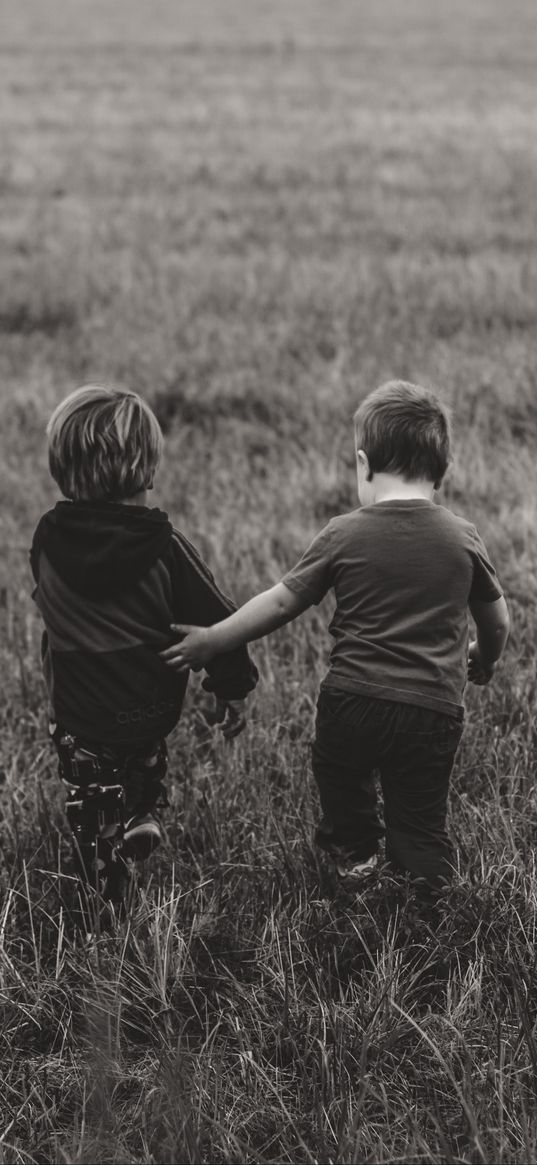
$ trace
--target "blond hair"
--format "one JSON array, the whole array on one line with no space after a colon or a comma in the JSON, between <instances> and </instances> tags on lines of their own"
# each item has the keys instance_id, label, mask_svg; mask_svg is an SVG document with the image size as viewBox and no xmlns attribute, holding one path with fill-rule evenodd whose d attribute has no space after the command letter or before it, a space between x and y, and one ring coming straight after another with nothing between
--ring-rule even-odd
<instances>
[{"instance_id":1,"label":"blond hair","mask_svg":"<svg viewBox=\"0 0 537 1165\"><path fill-rule=\"evenodd\" d=\"M143 489L150 487L161 455L163 439L158 421L148 404L132 391L102 386L86 385L73 391L55 409L47 426L50 471L65 497L72 500L98 500L119 501L130 498Z\"/></svg>"}]
</instances>

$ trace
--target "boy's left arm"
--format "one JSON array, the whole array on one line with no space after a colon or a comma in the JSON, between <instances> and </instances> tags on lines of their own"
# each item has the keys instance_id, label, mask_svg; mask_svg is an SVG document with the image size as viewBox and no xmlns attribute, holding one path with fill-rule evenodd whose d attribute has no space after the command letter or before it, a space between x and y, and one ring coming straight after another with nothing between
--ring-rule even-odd
<instances>
[{"instance_id":1,"label":"boy's left arm","mask_svg":"<svg viewBox=\"0 0 537 1165\"><path fill-rule=\"evenodd\" d=\"M497 662L503 653L509 636L510 624L508 608L504 597L502 596L489 602L474 600L469 608L476 627L477 637L469 646L468 671L469 680L479 686L487 684L493 676Z\"/></svg>"},{"instance_id":2,"label":"boy's left arm","mask_svg":"<svg viewBox=\"0 0 537 1165\"><path fill-rule=\"evenodd\" d=\"M475 624L477 637L469 646L468 663L468 677L470 681L480 686L487 684L492 677L497 662L503 653L509 634L510 624L508 608L499 581L484 544L475 527L471 527L471 540L470 550L473 567L473 576L469 602L469 609Z\"/></svg>"}]
</instances>

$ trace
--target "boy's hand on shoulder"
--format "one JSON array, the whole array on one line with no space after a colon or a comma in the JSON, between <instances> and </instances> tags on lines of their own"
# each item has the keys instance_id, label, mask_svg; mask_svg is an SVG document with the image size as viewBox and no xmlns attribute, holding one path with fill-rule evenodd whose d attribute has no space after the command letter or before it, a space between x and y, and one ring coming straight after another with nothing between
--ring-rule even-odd
<instances>
[{"instance_id":1,"label":"boy's hand on shoulder","mask_svg":"<svg viewBox=\"0 0 537 1165\"><path fill-rule=\"evenodd\" d=\"M485 686L491 679L495 670L495 663L485 664L482 659L477 641L470 642L468 657L468 677L469 681L479 686Z\"/></svg>"},{"instance_id":2,"label":"boy's hand on shoulder","mask_svg":"<svg viewBox=\"0 0 537 1165\"><path fill-rule=\"evenodd\" d=\"M178 671L192 670L199 671L209 662L215 652L211 648L210 633L211 629L197 626L171 624L171 631L180 636L179 640L164 651L159 654L168 666Z\"/></svg>"}]
</instances>

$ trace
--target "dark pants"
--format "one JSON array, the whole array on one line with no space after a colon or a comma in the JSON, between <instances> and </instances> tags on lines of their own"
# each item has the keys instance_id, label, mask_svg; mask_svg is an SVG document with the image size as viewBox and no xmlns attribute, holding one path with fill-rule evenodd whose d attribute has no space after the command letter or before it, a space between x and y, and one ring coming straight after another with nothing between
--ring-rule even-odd
<instances>
[{"instance_id":1,"label":"dark pants","mask_svg":"<svg viewBox=\"0 0 537 1165\"><path fill-rule=\"evenodd\" d=\"M453 864L453 851L446 829L446 812L450 777L463 726L462 718L412 705L367 697L335 689L323 689L320 694L317 709L316 734L312 750L313 772L319 789L323 818L316 834L318 845L327 850L341 849L356 860L366 859L376 853L380 839L385 834L387 860L396 868L434 884L449 879ZM384 805L384 828L379 820L375 782L376 771L380 776Z\"/></svg>"},{"instance_id":2,"label":"dark pants","mask_svg":"<svg viewBox=\"0 0 537 1165\"><path fill-rule=\"evenodd\" d=\"M127 868L123 859L123 834L125 825L131 817L144 815L168 803L163 782L167 772L167 748L164 740L139 746L133 751L123 747L106 746L76 739L58 726L53 726L52 738L58 753L60 777L67 789L66 813L72 832L75 864L82 887L97 889L105 900L122 901L125 892Z\"/></svg>"},{"instance_id":3,"label":"dark pants","mask_svg":"<svg viewBox=\"0 0 537 1165\"><path fill-rule=\"evenodd\" d=\"M96 784L103 787L121 785L124 793L125 819L150 812L158 805L167 805L167 799L163 783L167 770L167 751L165 739L138 745L134 751L126 746L102 745L98 743L83 741L68 734L59 726L54 725L51 735L58 754L60 776L66 784L79 789L83 795Z\"/></svg>"}]
</instances>

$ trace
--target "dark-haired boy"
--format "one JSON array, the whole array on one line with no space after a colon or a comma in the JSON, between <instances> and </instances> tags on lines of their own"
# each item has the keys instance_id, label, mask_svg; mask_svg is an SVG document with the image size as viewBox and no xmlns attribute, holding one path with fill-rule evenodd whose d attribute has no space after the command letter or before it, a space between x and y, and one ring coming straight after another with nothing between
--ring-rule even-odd
<instances>
[{"instance_id":1,"label":"dark-haired boy","mask_svg":"<svg viewBox=\"0 0 537 1165\"><path fill-rule=\"evenodd\" d=\"M488 683L507 640L510 619L500 585L475 526L432 501L450 462L450 427L448 413L433 393L409 383L393 380L365 398L355 416L358 491L361 508L331 520L312 543L296 566L272 589L254 597L230 617L211 628L175 627L187 636L163 653L170 666L198 669L216 654L260 637L290 621L333 589L337 606L329 629L334 640L328 673L320 687L312 767L319 790L323 816L316 841L335 857L340 876L361 876L375 868L379 841L385 831L387 859L397 868L436 886L450 878L454 853L445 827L450 776L463 727L463 693L467 676L476 684ZM379 771L384 801L385 830L379 821L374 775ZM468 642L468 610L476 624L476 640Z\"/></svg>"}]
</instances>

